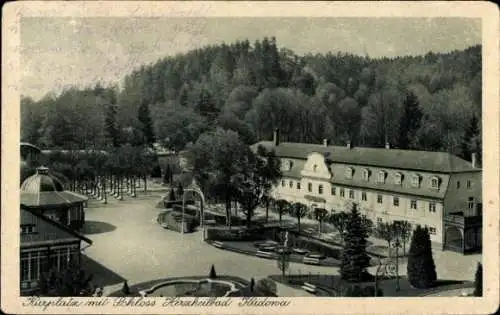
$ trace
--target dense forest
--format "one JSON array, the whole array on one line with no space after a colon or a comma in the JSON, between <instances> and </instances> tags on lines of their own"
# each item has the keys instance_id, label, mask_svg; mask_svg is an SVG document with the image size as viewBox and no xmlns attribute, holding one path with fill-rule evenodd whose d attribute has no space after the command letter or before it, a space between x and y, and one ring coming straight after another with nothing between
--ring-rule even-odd
<instances>
[{"instance_id":1,"label":"dense forest","mask_svg":"<svg viewBox=\"0 0 500 315\"><path fill-rule=\"evenodd\" d=\"M299 56L289 49L279 49L275 38L265 38L252 44L246 41L210 46L162 59L153 64L142 66L124 77L123 86L104 86L99 83L87 88L70 88L57 95L50 94L37 101L25 96L21 99L22 139L45 148L61 148L70 149L118 147L124 144L136 146L158 142L173 150L183 150L188 143L194 143L202 133L220 128L236 131L244 142L249 144L261 140L270 139L275 128L280 128L283 141L320 143L326 138L333 144L344 145L347 140L358 146L383 146L387 142L396 148L448 151L468 159L473 151L481 153L481 45L461 51L392 58L373 58L342 53L313 54Z\"/></svg>"}]
</instances>

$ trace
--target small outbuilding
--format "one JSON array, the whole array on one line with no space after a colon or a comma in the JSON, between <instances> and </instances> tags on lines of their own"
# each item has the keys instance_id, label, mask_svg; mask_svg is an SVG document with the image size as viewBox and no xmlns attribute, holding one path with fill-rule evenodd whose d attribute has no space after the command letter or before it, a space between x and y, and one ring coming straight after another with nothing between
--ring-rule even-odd
<instances>
[{"instance_id":1,"label":"small outbuilding","mask_svg":"<svg viewBox=\"0 0 500 315\"><path fill-rule=\"evenodd\" d=\"M35 174L25 179L21 186L20 199L20 204L23 209L28 209L36 212L73 229L78 229L83 226L85 217L84 209L88 201L88 197L82 195L71 191L64 190L63 184L56 177L51 175L48 168L44 167L38 167Z\"/></svg>"}]
</instances>

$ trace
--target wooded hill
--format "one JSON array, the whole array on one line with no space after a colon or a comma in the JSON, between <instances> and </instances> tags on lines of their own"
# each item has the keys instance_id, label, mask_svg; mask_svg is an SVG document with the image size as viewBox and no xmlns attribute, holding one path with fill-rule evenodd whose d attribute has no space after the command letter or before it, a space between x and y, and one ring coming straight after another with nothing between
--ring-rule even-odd
<instances>
[{"instance_id":1,"label":"wooded hill","mask_svg":"<svg viewBox=\"0 0 500 315\"><path fill-rule=\"evenodd\" d=\"M38 102L23 96L21 102L22 139L45 148L102 148L124 144L141 145L159 141L171 149L182 150L188 143L196 141L199 135L218 126L238 132L242 140L248 144L271 138L274 128L280 128L283 141L321 143L325 137L333 144L344 145L348 139L356 146L383 146L387 140L393 147L413 149L448 151L468 159L473 151L481 153L481 46L474 46L465 50L446 53L429 53L424 56L415 56L376 59L341 53L334 53L299 56L289 49L278 49L275 38L265 38L252 44L246 41L210 46L162 59L153 64L143 66L125 76L123 87L97 85L86 89L70 88L57 95L47 95Z\"/></svg>"}]
</instances>

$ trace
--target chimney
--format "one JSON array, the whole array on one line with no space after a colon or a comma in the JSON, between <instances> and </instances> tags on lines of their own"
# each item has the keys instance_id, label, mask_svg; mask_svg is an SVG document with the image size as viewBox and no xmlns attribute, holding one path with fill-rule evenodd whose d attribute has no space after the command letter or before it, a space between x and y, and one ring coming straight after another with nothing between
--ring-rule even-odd
<instances>
[{"instance_id":1,"label":"chimney","mask_svg":"<svg viewBox=\"0 0 500 315\"><path fill-rule=\"evenodd\" d=\"M273 135L273 141L275 146L278 146L280 142L280 139L279 128L276 128Z\"/></svg>"},{"instance_id":2,"label":"chimney","mask_svg":"<svg viewBox=\"0 0 500 315\"><path fill-rule=\"evenodd\" d=\"M471 163L473 168L476 168L476 154L474 151L471 155Z\"/></svg>"},{"instance_id":3,"label":"chimney","mask_svg":"<svg viewBox=\"0 0 500 315\"><path fill-rule=\"evenodd\" d=\"M388 149L390 149L390 145L389 142L386 142L385 144L385 148Z\"/></svg>"},{"instance_id":4,"label":"chimney","mask_svg":"<svg viewBox=\"0 0 500 315\"><path fill-rule=\"evenodd\" d=\"M329 143L328 139L324 138L326 139L323 139L323 145L324 147L328 147L328 141Z\"/></svg>"},{"instance_id":5,"label":"chimney","mask_svg":"<svg viewBox=\"0 0 500 315\"><path fill-rule=\"evenodd\" d=\"M347 141L347 148L350 149L351 149L351 141Z\"/></svg>"}]
</instances>

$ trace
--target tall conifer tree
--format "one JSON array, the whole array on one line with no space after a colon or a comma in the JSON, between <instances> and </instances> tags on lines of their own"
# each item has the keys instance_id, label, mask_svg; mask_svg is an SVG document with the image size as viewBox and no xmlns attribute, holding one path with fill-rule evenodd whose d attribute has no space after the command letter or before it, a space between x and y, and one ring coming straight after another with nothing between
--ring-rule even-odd
<instances>
[{"instance_id":1,"label":"tall conifer tree","mask_svg":"<svg viewBox=\"0 0 500 315\"><path fill-rule=\"evenodd\" d=\"M432 252L430 237L428 230L418 225L413 234L408 256L407 273L409 283L416 288L429 288L434 284L437 278Z\"/></svg>"},{"instance_id":2,"label":"tall conifer tree","mask_svg":"<svg viewBox=\"0 0 500 315\"><path fill-rule=\"evenodd\" d=\"M361 282L366 274L366 269L369 265L370 259L366 251L368 234L365 225L364 225L356 204L353 204L352 209L347 220L346 229L344 240L344 247L340 269L341 278L350 282Z\"/></svg>"}]
</instances>

